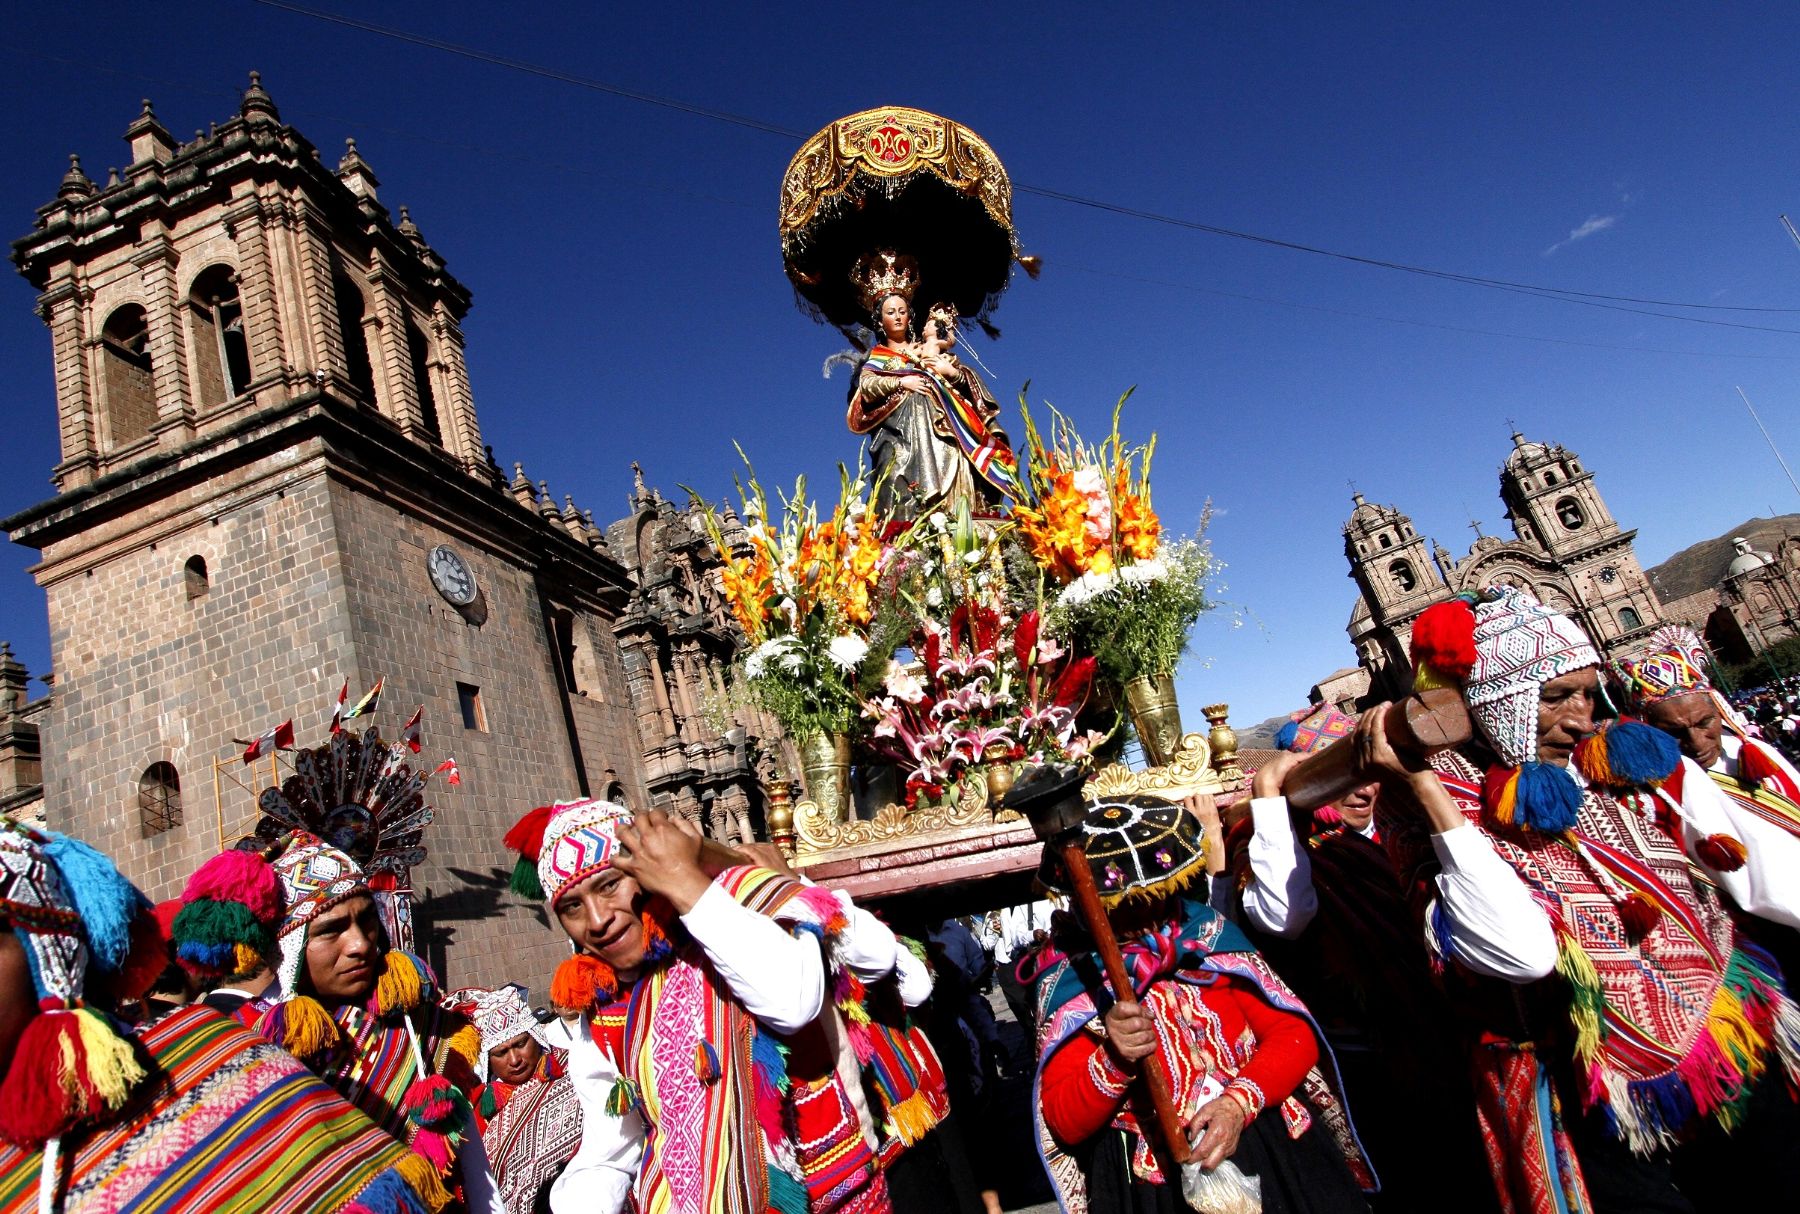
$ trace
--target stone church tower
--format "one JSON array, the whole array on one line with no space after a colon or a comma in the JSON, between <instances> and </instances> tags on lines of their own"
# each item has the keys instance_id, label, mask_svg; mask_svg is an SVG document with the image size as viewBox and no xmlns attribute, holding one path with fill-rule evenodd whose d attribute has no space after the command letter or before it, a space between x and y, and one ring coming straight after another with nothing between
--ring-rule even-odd
<instances>
[{"instance_id":1,"label":"stone church tower","mask_svg":"<svg viewBox=\"0 0 1800 1214\"><path fill-rule=\"evenodd\" d=\"M388 737L422 704L426 759L456 758L461 786L433 781L428 861L413 870L421 949L453 986L513 979L540 984L566 950L535 908L504 891L510 861L499 842L509 823L534 804L605 792L647 804L635 710L613 631L633 587L586 513L501 477L484 447L464 362L461 325L471 298L402 207L396 221L353 143L333 170L279 112L254 75L236 116L185 144L174 139L147 105L127 130L129 167L101 186L73 165L13 254L50 332L61 449L53 497L0 524L42 557L33 572L48 598L55 685L43 723L43 798L48 824L100 844L155 898L172 896L197 863L250 826L268 766L242 767L237 742L292 717L301 746L326 740L331 700L346 678L354 695L386 676L378 723Z\"/></svg>"},{"instance_id":2,"label":"stone church tower","mask_svg":"<svg viewBox=\"0 0 1800 1214\"><path fill-rule=\"evenodd\" d=\"M1662 610L1633 552L1634 531L1621 529L1579 457L1562 446L1532 442L1515 431L1512 450L1499 472L1499 495L1514 536L1511 541L1480 535L1467 556L1457 561L1439 544L1427 555L1425 538L1415 532L1410 518L1392 506L1376 506L1353 494L1354 509L1344 528L1346 558L1360 594L1348 630L1367 681L1344 679L1337 684L1353 698L1369 702L1396 697L1410 688L1409 646L1413 622L1425 608L1453 594L1503 582L1519 586L1580 623L1608 657L1632 653L1663 620ZM1333 687L1320 685L1325 698L1338 699Z\"/></svg>"}]
</instances>

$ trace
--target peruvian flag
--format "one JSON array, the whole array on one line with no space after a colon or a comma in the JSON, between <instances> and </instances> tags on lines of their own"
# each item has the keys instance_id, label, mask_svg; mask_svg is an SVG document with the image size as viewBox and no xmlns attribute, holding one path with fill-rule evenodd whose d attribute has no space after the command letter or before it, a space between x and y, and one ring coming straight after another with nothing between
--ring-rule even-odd
<instances>
[{"instance_id":1,"label":"peruvian flag","mask_svg":"<svg viewBox=\"0 0 1800 1214\"><path fill-rule=\"evenodd\" d=\"M293 747L295 738L292 722L291 719L271 729L249 743L243 755L243 761L246 765L253 762L264 754L280 749Z\"/></svg>"},{"instance_id":2,"label":"peruvian flag","mask_svg":"<svg viewBox=\"0 0 1800 1214\"><path fill-rule=\"evenodd\" d=\"M354 705L347 710L343 712L343 719L349 719L373 713L377 708L384 681L384 676L378 677L377 684Z\"/></svg>"},{"instance_id":3,"label":"peruvian flag","mask_svg":"<svg viewBox=\"0 0 1800 1214\"><path fill-rule=\"evenodd\" d=\"M402 732L402 740L416 755L422 751L422 733L421 722L423 709L421 704L406 723Z\"/></svg>"},{"instance_id":4,"label":"peruvian flag","mask_svg":"<svg viewBox=\"0 0 1800 1214\"><path fill-rule=\"evenodd\" d=\"M458 786L461 782L460 773L455 760L453 757L445 759L431 774L447 773L447 783L452 786Z\"/></svg>"},{"instance_id":5,"label":"peruvian flag","mask_svg":"<svg viewBox=\"0 0 1800 1214\"><path fill-rule=\"evenodd\" d=\"M333 705L330 721L330 734L335 735L342 731L342 721L347 698L348 682L346 678Z\"/></svg>"}]
</instances>

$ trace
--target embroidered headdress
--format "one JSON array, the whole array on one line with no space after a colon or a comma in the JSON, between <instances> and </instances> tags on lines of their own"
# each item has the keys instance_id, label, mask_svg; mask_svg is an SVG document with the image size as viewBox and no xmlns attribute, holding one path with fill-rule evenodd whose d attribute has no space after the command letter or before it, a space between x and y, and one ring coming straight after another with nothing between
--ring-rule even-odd
<instances>
[{"instance_id":1,"label":"embroidered headdress","mask_svg":"<svg viewBox=\"0 0 1800 1214\"><path fill-rule=\"evenodd\" d=\"M1473 718L1504 763L1516 767L1537 757L1539 691L1545 683L1571 672L1602 664L1592 642L1573 621L1515 587L1499 585L1486 589L1473 607L1475 660L1463 690Z\"/></svg>"},{"instance_id":2,"label":"embroidered headdress","mask_svg":"<svg viewBox=\"0 0 1800 1214\"><path fill-rule=\"evenodd\" d=\"M1131 795L1099 802L1087 813L1080 827L1084 853L1103 903L1113 907L1128 899L1152 900L1178 892L1204 870L1204 854L1200 822L1183 808L1152 797ZM1069 882L1057 857L1048 848L1037 878L1049 890L1066 896L1070 891Z\"/></svg>"},{"instance_id":3,"label":"embroidered headdress","mask_svg":"<svg viewBox=\"0 0 1800 1214\"><path fill-rule=\"evenodd\" d=\"M465 992L472 1019L481 1038L481 1048L483 1055L523 1035L529 1035L542 1046L548 1047L547 1038L526 996L525 988L514 983L489 990L474 990Z\"/></svg>"},{"instance_id":4,"label":"embroidered headdress","mask_svg":"<svg viewBox=\"0 0 1800 1214\"><path fill-rule=\"evenodd\" d=\"M168 947L147 899L100 852L72 838L0 820L0 915L24 947L39 1009L23 1029L0 1087L0 1138L35 1149L60 1138L82 1121L120 1111L146 1073L111 1019L88 1004L90 999L132 1000L146 993L168 964ZM54 1167L55 1150L46 1150L46 1169Z\"/></svg>"},{"instance_id":5,"label":"embroidered headdress","mask_svg":"<svg viewBox=\"0 0 1800 1214\"><path fill-rule=\"evenodd\" d=\"M285 912L276 933L280 954L277 970L282 998L287 999L296 995L305 952L309 926L314 919L352 897L370 892L363 870L345 854L313 835L294 831L271 863L284 892Z\"/></svg>"},{"instance_id":6,"label":"embroidered headdress","mask_svg":"<svg viewBox=\"0 0 1800 1214\"><path fill-rule=\"evenodd\" d=\"M523 896L552 902L569 888L609 867L618 849L617 827L632 820L627 808L607 801L590 799L556 804L532 810L507 833L503 845L521 856L512 877L512 889Z\"/></svg>"}]
</instances>

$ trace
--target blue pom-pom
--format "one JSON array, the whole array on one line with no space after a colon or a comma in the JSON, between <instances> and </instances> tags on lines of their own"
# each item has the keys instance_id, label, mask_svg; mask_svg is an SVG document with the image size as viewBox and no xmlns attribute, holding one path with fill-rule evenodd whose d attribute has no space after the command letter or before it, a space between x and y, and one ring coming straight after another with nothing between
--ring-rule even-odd
<instances>
[{"instance_id":1,"label":"blue pom-pom","mask_svg":"<svg viewBox=\"0 0 1800 1214\"><path fill-rule=\"evenodd\" d=\"M130 949L131 922L150 905L145 896L123 876L109 858L84 842L53 832L47 832L46 855L57 868L83 922L91 958L104 970L117 971Z\"/></svg>"},{"instance_id":2,"label":"blue pom-pom","mask_svg":"<svg viewBox=\"0 0 1800 1214\"><path fill-rule=\"evenodd\" d=\"M1653 785L1667 779L1679 765L1681 755L1677 742L1669 735L1648 725L1635 722L1621 722L1608 727L1604 736L1608 764L1615 779L1630 785Z\"/></svg>"},{"instance_id":3,"label":"blue pom-pom","mask_svg":"<svg viewBox=\"0 0 1800 1214\"><path fill-rule=\"evenodd\" d=\"M1574 827L1582 800L1582 792L1573 775L1563 766L1529 761L1521 766L1515 792L1514 823L1546 834L1559 834Z\"/></svg>"},{"instance_id":4,"label":"blue pom-pom","mask_svg":"<svg viewBox=\"0 0 1800 1214\"><path fill-rule=\"evenodd\" d=\"M1284 751L1291 750L1297 737L1298 731L1298 723L1290 720L1279 729L1274 738L1274 745L1276 749Z\"/></svg>"},{"instance_id":5,"label":"blue pom-pom","mask_svg":"<svg viewBox=\"0 0 1800 1214\"><path fill-rule=\"evenodd\" d=\"M227 966L233 961L234 945L229 943L186 940L177 945L176 952L178 957L202 968L219 969Z\"/></svg>"}]
</instances>

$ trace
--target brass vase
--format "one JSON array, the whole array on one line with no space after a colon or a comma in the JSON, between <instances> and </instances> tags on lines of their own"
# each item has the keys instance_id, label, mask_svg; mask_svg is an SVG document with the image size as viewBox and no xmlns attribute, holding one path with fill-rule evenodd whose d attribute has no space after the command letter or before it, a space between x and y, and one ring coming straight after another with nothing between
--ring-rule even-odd
<instances>
[{"instance_id":1,"label":"brass vase","mask_svg":"<svg viewBox=\"0 0 1800 1214\"><path fill-rule=\"evenodd\" d=\"M998 811L1014 783L1014 771L1007 758L1011 748L997 743L990 746L983 756L988 808Z\"/></svg>"},{"instance_id":2,"label":"brass vase","mask_svg":"<svg viewBox=\"0 0 1800 1214\"><path fill-rule=\"evenodd\" d=\"M806 797L817 805L822 816L831 822L845 822L849 816L848 792L851 750L848 735L813 733L802 736L798 742Z\"/></svg>"},{"instance_id":3,"label":"brass vase","mask_svg":"<svg viewBox=\"0 0 1800 1214\"><path fill-rule=\"evenodd\" d=\"M766 823L771 841L791 855L795 847L796 837L795 821L790 797L791 791L788 780L776 779L770 781L764 788L766 799Z\"/></svg>"},{"instance_id":4,"label":"brass vase","mask_svg":"<svg viewBox=\"0 0 1800 1214\"><path fill-rule=\"evenodd\" d=\"M1169 762L1179 749L1183 735L1179 709L1172 675L1138 677L1126 683L1123 688L1127 710L1149 763L1153 766L1162 766Z\"/></svg>"}]
</instances>

